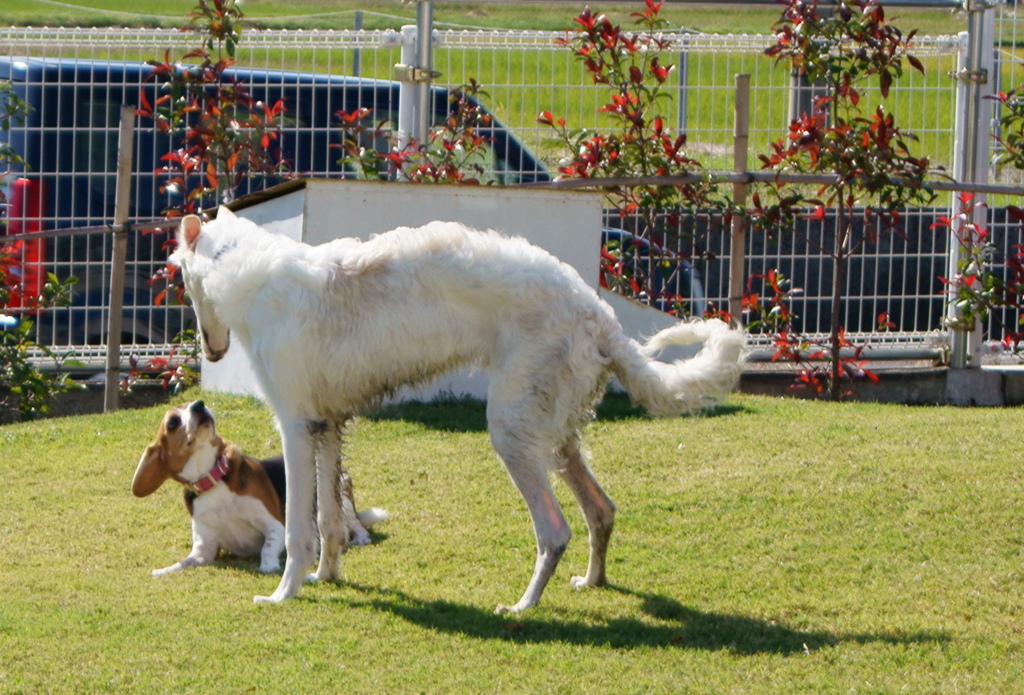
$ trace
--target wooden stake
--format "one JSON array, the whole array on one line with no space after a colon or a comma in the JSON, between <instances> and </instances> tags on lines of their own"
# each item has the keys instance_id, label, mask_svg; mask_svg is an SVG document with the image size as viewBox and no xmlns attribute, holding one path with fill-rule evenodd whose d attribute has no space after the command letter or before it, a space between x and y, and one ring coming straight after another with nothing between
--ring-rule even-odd
<instances>
[{"instance_id":1,"label":"wooden stake","mask_svg":"<svg viewBox=\"0 0 1024 695\"><path fill-rule=\"evenodd\" d=\"M120 377L122 318L128 234L125 225L128 219L128 209L130 197L134 136L135 105L121 105L115 197L113 244L107 335L107 349L105 377L104 412L111 412L118 408Z\"/></svg>"}]
</instances>

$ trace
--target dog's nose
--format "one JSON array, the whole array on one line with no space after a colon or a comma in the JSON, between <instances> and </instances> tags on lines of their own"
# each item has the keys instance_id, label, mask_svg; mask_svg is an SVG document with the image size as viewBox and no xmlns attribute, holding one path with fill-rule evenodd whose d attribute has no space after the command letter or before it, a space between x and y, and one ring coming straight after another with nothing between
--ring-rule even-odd
<instances>
[{"instance_id":1,"label":"dog's nose","mask_svg":"<svg viewBox=\"0 0 1024 695\"><path fill-rule=\"evenodd\" d=\"M205 410L205 405L203 401L199 400L194 402L190 407L190 412L197 414L202 414Z\"/></svg>"}]
</instances>

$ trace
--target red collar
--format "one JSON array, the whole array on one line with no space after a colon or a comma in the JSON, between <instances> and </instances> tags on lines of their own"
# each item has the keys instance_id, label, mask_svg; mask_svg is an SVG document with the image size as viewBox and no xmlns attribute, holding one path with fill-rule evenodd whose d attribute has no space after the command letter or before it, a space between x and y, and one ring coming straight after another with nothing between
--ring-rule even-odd
<instances>
[{"instance_id":1,"label":"red collar","mask_svg":"<svg viewBox=\"0 0 1024 695\"><path fill-rule=\"evenodd\" d=\"M227 459L222 455L218 459L213 468L205 475L196 481L192 482L180 481L188 488L198 495L210 490L228 473L229 467Z\"/></svg>"}]
</instances>

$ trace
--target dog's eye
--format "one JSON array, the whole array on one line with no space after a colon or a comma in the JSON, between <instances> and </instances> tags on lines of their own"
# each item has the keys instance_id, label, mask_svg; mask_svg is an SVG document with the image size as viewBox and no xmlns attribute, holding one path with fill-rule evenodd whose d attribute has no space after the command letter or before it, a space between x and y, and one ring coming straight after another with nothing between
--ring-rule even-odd
<instances>
[{"instance_id":1,"label":"dog's eye","mask_svg":"<svg viewBox=\"0 0 1024 695\"><path fill-rule=\"evenodd\" d=\"M173 432L181 426L182 422L180 416L174 415L168 419L167 424L167 429L169 432Z\"/></svg>"}]
</instances>

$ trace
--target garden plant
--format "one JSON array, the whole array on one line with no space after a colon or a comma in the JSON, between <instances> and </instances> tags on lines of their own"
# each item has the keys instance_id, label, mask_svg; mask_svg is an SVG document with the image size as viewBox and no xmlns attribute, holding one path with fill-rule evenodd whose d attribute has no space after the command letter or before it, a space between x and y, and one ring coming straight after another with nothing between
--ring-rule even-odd
<instances>
[{"instance_id":1,"label":"garden plant","mask_svg":"<svg viewBox=\"0 0 1024 695\"><path fill-rule=\"evenodd\" d=\"M69 305L76 277L60 279L52 273L46 273L45 281L41 279L37 294L26 280L24 240L0 245L0 419L8 412L17 412L19 419L31 419L50 410L49 401L55 396L77 388L63 368L74 365L70 355L61 353L34 341L33 318L54 307ZM13 123L21 123L31 107L16 94L9 82L0 82L0 100L4 101L0 114L0 129L8 131ZM0 167L25 164L20 154L6 142L0 145ZM0 210L5 214L8 208L4 194L0 190ZM42 369L40 357L52 363L54 369ZM0 224L6 225L8 220L0 218ZM7 178L7 174L1 174L0 179ZM27 243L42 244L34 240Z\"/></svg>"},{"instance_id":2,"label":"garden plant","mask_svg":"<svg viewBox=\"0 0 1024 695\"><path fill-rule=\"evenodd\" d=\"M999 330L988 337L1001 341L1004 349L1018 355L1024 344L1024 244L1013 244L1005 251L1005 244L997 243L992 231L975 212L988 208L975 194L964 193L960 196L956 217L941 217L934 226L952 231L961 251L954 273L948 278L941 278L948 289L950 303L957 311L949 320L952 329L970 332L981 326ZM998 129L992 136L995 143L993 162L998 172L1007 168L1024 171L1024 84L1013 89L999 92L991 98L1000 110ZM1011 204L1005 206L1008 226L1024 226L1024 210Z\"/></svg>"},{"instance_id":3,"label":"garden plant","mask_svg":"<svg viewBox=\"0 0 1024 695\"><path fill-rule=\"evenodd\" d=\"M162 61L151 61L150 78L161 85L161 95L152 104L143 89L139 93L140 105L136 113L152 120L160 133L171 134L180 145L162 158L166 163L161 171L169 176L161 191L176 192L183 201L167 211L169 217L195 213L211 205L230 202L239 186L248 178L288 176L290 168L273 145L280 137L280 117L285 111L284 101L266 105L252 97L243 81L233 77L228 71L235 66L234 55L246 24L243 13L234 0L200 0L181 31L195 33L202 44L183 55L180 60L172 60L168 52Z\"/></svg>"},{"instance_id":4,"label":"garden plant","mask_svg":"<svg viewBox=\"0 0 1024 695\"><path fill-rule=\"evenodd\" d=\"M606 245L602 260L602 284L620 292L671 306L670 312L682 315L691 313L686 298L663 288L673 285L665 276L684 262L700 257L699 235L721 227L726 205L702 164L687 152L687 136L669 127L666 112L670 104L668 77L674 68L668 61L672 43L657 33L667 24L659 17L663 3L646 0L643 11L633 13L638 31L625 31L606 16L586 9L574 19L575 27L562 42L586 69L594 84L607 86L607 102L597 110L607 116L607 128L597 130L575 128L547 110L538 114L537 122L552 129L554 142L566 153L557 170L561 178L640 178L696 175L693 183L621 183L605 187L608 204L617 211L629 234Z\"/></svg>"},{"instance_id":5,"label":"garden plant","mask_svg":"<svg viewBox=\"0 0 1024 695\"><path fill-rule=\"evenodd\" d=\"M840 2L833 12L825 13L816 1L786 0L782 18L772 27L777 42L765 52L777 61L788 61L793 71L805 74L809 83L822 83L822 95L815 100L811 111L799 114L790 124L787 136L772 144L770 153L758 155L764 170L778 173L827 174L835 178L810 195L792 184L769 185L770 204L756 193L753 198L752 227L770 235L798 233L797 218L806 214L818 222L830 222L818 250L832 262L830 335L826 343L809 342L792 329L792 318L776 315L785 330L778 331L776 356L796 360L826 358L828 371L811 365L800 372L799 383L834 400L851 392L854 378L873 375L863 369L859 347L851 345L841 324L841 310L847 287L846 272L850 258L885 234L900 233L901 214L908 206L927 204L935 195L923 185L931 170L929 159L910 152L915 136L900 129L893 114L874 98L886 99L894 82L903 74L904 62L923 73L923 63L908 52L915 32L904 34L887 20L883 5L875 0ZM885 313L878 318L882 328L892 324ZM852 357L843 357L843 348L855 348Z\"/></svg>"}]
</instances>

